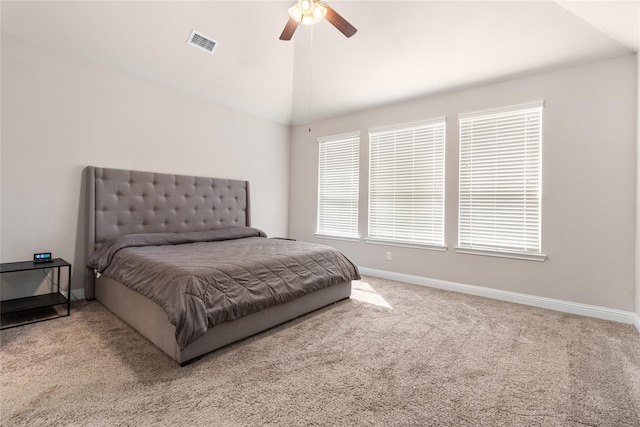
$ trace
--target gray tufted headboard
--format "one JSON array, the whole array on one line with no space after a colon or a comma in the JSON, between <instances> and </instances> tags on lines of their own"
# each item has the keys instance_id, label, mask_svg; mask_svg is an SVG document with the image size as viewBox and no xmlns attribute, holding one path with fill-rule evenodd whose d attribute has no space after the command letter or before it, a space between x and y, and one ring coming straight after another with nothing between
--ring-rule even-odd
<instances>
[{"instance_id":1,"label":"gray tufted headboard","mask_svg":"<svg viewBox=\"0 0 640 427\"><path fill-rule=\"evenodd\" d=\"M124 234L203 231L228 226L250 226L249 191L249 181L234 180L101 168L89 166L87 172L89 214L88 219L88 255L103 243ZM94 297L93 276L89 275L85 288L85 294L88 300Z\"/></svg>"}]
</instances>

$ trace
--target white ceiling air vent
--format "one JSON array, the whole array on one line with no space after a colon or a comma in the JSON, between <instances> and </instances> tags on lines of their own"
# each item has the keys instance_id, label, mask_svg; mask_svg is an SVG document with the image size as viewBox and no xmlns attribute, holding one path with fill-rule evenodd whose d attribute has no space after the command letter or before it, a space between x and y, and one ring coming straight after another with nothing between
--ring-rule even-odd
<instances>
[{"instance_id":1,"label":"white ceiling air vent","mask_svg":"<svg viewBox=\"0 0 640 427\"><path fill-rule=\"evenodd\" d=\"M207 36L194 30L193 30L187 42L187 44L203 50L209 53L213 53L215 49L218 44L218 42Z\"/></svg>"}]
</instances>

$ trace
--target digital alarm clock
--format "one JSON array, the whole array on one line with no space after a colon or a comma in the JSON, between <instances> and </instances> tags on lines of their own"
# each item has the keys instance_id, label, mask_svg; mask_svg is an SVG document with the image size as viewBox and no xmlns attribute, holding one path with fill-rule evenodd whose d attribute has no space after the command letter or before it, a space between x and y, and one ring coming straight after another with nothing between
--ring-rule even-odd
<instances>
[{"instance_id":1,"label":"digital alarm clock","mask_svg":"<svg viewBox=\"0 0 640 427\"><path fill-rule=\"evenodd\" d=\"M34 255L33 262L36 263L51 262L53 261L52 256L53 255L49 252L47 253L35 253Z\"/></svg>"}]
</instances>

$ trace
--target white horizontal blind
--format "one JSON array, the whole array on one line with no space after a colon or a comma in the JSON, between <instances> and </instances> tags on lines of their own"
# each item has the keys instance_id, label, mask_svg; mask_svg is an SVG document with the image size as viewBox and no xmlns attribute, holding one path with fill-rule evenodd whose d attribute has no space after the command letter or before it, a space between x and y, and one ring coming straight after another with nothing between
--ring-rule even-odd
<instances>
[{"instance_id":1,"label":"white horizontal blind","mask_svg":"<svg viewBox=\"0 0 640 427\"><path fill-rule=\"evenodd\" d=\"M358 238L359 157L359 133L355 133L319 139L319 162L317 234L321 235L348 238Z\"/></svg>"},{"instance_id":2,"label":"white horizontal blind","mask_svg":"<svg viewBox=\"0 0 640 427\"><path fill-rule=\"evenodd\" d=\"M409 244L443 246L444 242L444 189L445 119L386 130L370 131L369 208L369 220L368 235L370 239Z\"/></svg>"},{"instance_id":3,"label":"white horizontal blind","mask_svg":"<svg viewBox=\"0 0 640 427\"><path fill-rule=\"evenodd\" d=\"M541 148L542 102L493 113L466 114L460 116L459 242L459 248L501 251L529 254L541 254Z\"/></svg>"}]
</instances>

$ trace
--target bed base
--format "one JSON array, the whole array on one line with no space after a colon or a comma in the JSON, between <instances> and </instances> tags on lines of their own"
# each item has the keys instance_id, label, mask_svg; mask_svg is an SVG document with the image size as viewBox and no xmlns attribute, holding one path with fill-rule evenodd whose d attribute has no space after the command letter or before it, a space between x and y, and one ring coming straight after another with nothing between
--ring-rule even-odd
<instances>
[{"instance_id":1,"label":"bed base","mask_svg":"<svg viewBox=\"0 0 640 427\"><path fill-rule=\"evenodd\" d=\"M167 354L171 358L183 366L210 352L278 325L335 302L348 298L351 293L351 282L349 281L318 290L297 299L277 305L233 321L225 322L209 329L203 336L183 349L178 347L175 337L175 326L169 322L166 314L161 307L141 294L108 277L103 276L95 280L95 295L97 300Z\"/></svg>"}]
</instances>

